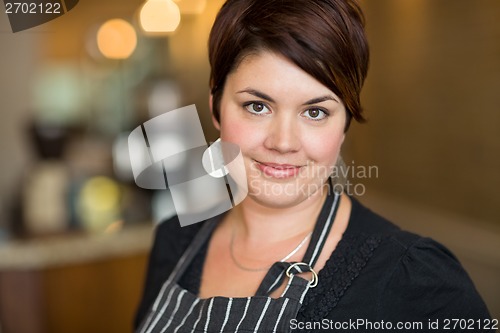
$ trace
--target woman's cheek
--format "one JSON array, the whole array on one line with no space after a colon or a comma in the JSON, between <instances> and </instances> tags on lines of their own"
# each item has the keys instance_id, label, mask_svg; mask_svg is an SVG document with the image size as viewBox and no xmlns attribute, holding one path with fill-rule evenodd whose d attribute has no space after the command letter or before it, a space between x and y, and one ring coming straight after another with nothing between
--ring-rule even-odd
<instances>
[{"instance_id":1,"label":"woman's cheek","mask_svg":"<svg viewBox=\"0 0 500 333\"><path fill-rule=\"evenodd\" d=\"M227 123L223 121L220 132L222 141L231 142L239 145L243 152L248 146L249 146L258 141L262 133L258 129L258 127L251 125L245 122L228 119Z\"/></svg>"},{"instance_id":2,"label":"woman's cheek","mask_svg":"<svg viewBox=\"0 0 500 333\"><path fill-rule=\"evenodd\" d=\"M306 149L310 158L311 159L322 164L329 165L333 165L336 163L337 157L340 151L343 136L337 136L333 137L330 133L328 137L318 136L313 140L305 140L307 147Z\"/></svg>"}]
</instances>

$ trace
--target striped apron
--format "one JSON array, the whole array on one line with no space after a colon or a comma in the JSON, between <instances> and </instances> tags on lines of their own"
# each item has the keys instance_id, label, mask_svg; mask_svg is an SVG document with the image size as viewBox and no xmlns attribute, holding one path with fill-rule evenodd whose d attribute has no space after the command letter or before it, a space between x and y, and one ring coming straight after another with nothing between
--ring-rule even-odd
<instances>
[{"instance_id":1,"label":"striped apron","mask_svg":"<svg viewBox=\"0 0 500 333\"><path fill-rule=\"evenodd\" d=\"M147 316L136 332L145 333L176 332L180 333L203 332L275 332L282 333L290 331L290 321L296 317L307 291L318 283L317 274L311 269L317 261L333 223L341 196L336 193L328 195L317 221L308 247L302 261L293 263L277 262L269 270L258 289L255 296L243 298L217 297L202 299L182 288L177 283L199 250L205 243L218 223L218 219L209 219L198 233L161 289ZM288 277L286 288L279 298L272 298L268 295L278 288ZM296 275L304 272L313 272L313 277L310 282Z\"/></svg>"}]
</instances>

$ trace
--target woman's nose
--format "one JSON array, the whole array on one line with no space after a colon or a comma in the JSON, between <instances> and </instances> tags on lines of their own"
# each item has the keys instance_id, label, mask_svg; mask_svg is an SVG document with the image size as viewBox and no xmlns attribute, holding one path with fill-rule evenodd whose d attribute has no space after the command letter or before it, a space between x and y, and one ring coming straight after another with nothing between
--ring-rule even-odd
<instances>
[{"instance_id":1,"label":"woman's nose","mask_svg":"<svg viewBox=\"0 0 500 333\"><path fill-rule=\"evenodd\" d=\"M277 117L272 119L267 129L267 134L266 139L264 144L267 149L275 150L280 153L286 153L295 152L299 150L301 145L300 143L299 132L294 120L289 117Z\"/></svg>"}]
</instances>

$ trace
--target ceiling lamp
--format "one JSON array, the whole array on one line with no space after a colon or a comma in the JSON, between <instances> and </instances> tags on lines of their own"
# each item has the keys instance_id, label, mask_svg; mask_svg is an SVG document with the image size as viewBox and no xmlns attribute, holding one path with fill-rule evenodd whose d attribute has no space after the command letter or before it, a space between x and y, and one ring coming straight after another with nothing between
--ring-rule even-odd
<instances>
[{"instance_id":1,"label":"ceiling lamp","mask_svg":"<svg viewBox=\"0 0 500 333\"><path fill-rule=\"evenodd\" d=\"M140 23L143 30L150 33L167 33L175 31L179 24L181 19L179 7L171 0L148 0L142 7L140 11Z\"/></svg>"},{"instance_id":2,"label":"ceiling lamp","mask_svg":"<svg viewBox=\"0 0 500 333\"><path fill-rule=\"evenodd\" d=\"M134 28L126 21L122 19L113 19L104 23L99 29L97 35L97 42L99 50L106 58L115 59L126 59L132 54L136 47L137 43L137 37Z\"/></svg>"}]
</instances>

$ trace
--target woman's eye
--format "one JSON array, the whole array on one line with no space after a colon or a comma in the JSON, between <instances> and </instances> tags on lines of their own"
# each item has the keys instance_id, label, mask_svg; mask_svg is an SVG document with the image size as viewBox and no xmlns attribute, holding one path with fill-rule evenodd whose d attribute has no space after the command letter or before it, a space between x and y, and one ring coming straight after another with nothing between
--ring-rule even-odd
<instances>
[{"instance_id":1,"label":"woman's eye","mask_svg":"<svg viewBox=\"0 0 500 333\"><path fill-rule=\"evenodd\" d=\"M257 102L252 102L245 105L246 110L254 114L262 114L268 112L269 110L265 104Z\"/></svg>"},{"instance_id":2,"label":"woman's eye","mask_svg":"<svg viewBox=\"0 0 500 333\"><path fill-rule=\"evenodd\" d=\"M327 117L329 115L324 110L317 108L312 108L314 109L309 109L304 112L304 115L308 118L312 119L313 120L321 120Z\"/></svg>"}]
</instances>

